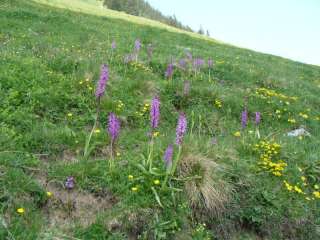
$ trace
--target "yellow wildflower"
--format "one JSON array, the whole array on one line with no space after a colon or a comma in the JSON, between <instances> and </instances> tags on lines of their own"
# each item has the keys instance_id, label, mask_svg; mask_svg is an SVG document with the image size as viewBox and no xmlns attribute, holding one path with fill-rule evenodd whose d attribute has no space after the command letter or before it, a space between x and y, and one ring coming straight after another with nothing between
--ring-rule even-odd
<instances>
[{"instance_id":1,"label":"yellow wildflower","mask_svg":"<svg viewBox=\"0 0 320 240\"><path fill-rule=\"evenodd\" d=\"M314 191L313 194L315 197L316 198L320 198L320 192L318 191Z\"/></svg>"},{"instance_id":2,"label":"yellow wildflower","mask_svg":"<svg viewBox=\"0 0 320 240\"><path fill-rule=\"evenodd\" d=\"M288 121L290 123L294 123L292 124L296 123L296 120L292 118L289 118Z\"/></svg>"},{"instance_id":3,"label":"yellow wildflower","mask_svg":"<svg viewBox=\"0 0 320 240\"><path fill-rule=\"evenodd\" d=\"M161 182L157 179L158 180L154 180L153 182L155 185L159 185L160 183Z\"/></svg>"},{"instance_id":4,"label":"yellow wildflower","mask_svg":"<svg viewBox=\"0 0 320 240\"><path fill-rule=\"evenodd\" d=\"M25 209L23 208L18 208L16 211L18 212L16 213L23 214L25 213Z\"/></svg>"},{"instance_id":5,"label":"yellow wildflower","mask_svg":"<svg viewBox=\"0 0 320 240\"><path fill-rule=\"evenodd\" d=\"M47 197L52 197L53 195L53 193L49 191L46 192Z\"/></svg>"},{"instance_id":6,"label":"yellow wildflower","mask_svg":"<svg viewBox=\"0 0 320 240\"><path fill-rule=\"evenodd\" d=\"M271 172L274 174L272 175L278 176L282 176L281 172L277 171Z\"/></svg>"},{"instance_id":7,"label":"yellow wildflower","mask_svg":"<svg viewBox=\"0 0 320 240\"><path fill-rule=\"evenodd\" d=\"M72 113L68 113L67 115L68 117L72 117L74 115Z\"/></svg>"},{"instance_id":8,"label":"yellow wildflower","mask_svg":"<svg viewBox=\"0 0 320 240\"><path fill-rule=\"evenodd\" d=\"M236 137L240 137L241 135L241 133L242 132L238 131L234 133L235 138Z\"/></svg>"},{"instance_id":9,"label":"yellow wildflower","mask_svg":"<svg viewBox=\"0 0 320 240\"><path fill-rule=\"evenodd\" d=\"M133 187L130 189L134 192L137 192L138 191L138 187L136 186L137 187Z\"/></svg>"},{"instance_id":10,"label":"yellow wildflower","mask_svg":"<svg viewBox=\"0 0 320 240\"><path fill-rule=\"evenodd\" d=\"M133 178L133 175L128 175L128 179L131 180L133 180L134 176Z\"/></svg>"},{"instance_id":11,"label":"yellow wildflower","mask_svg":"<svg viewBox=\"0 0 320 240\"><path fill-rule=\"evenodd\" d=\"M298 193L303 193L302 189L297 186L294 186L294 190Z\"/></svg>"},{"instance_id":12,"label":"yellow wildflower","mask_svg":"<svg viewBox=\"0 0 320 240\"><path fill-rule=\"evenodd\" d=\"M98 134L102 131L100 129L96 129L95 128L94 133Z\"/></svg>"},{"instance_id":13,"label":"yellow wildflower","mask_svg":"<svg viewBox=\"0 0 320 240\"><path fill-rule=\"evenodd\" d=\"M308 119L309 117L307 114L303 113L299 113L299 117L300 116L305 119Z\"/></svg>"},{"instance_id":14,"label":"yellow wildflower","mask_svg":"<svg viewBox=\"0 0 320 240\"><path fill-rule=\"evenodd\" d=\"M158 137L160 133L157 131L153 133L153 137Z\"/></svg>"}]
</instances>

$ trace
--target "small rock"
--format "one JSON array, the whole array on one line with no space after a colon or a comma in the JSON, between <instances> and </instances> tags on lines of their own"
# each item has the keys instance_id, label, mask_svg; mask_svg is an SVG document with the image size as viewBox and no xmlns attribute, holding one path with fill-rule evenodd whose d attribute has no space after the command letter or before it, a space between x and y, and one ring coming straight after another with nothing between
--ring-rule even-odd
<instances>
[{"instance_id":1,"label":"small rock","mask_svg":"<svg viewBox=\"0 0 320 240\"><path fill-rule=\"evenodd\" d=\"M311 135L304 127L300 127L300 128L293 130L287 133L287 136L292 137L307 136L311 136Z\"/></svg>"}]
</instances>

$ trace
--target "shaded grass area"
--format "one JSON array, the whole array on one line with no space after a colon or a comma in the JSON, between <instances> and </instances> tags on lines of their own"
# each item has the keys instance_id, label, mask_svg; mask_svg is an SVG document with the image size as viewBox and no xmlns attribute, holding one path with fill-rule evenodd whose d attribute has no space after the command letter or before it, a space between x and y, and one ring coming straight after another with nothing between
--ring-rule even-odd
<instances>
[{"instance_id":1,"label":"shaded grass area","mask_svg":"<svg viewBox=\"0 0 320 240\"><path fill-rule=\"evenodd\" d=\"M319 239L319 201L313 193L318 191L320 164L319 140L320 108L319 101L320 71L317 67L218 43L193 38L189 36L118 19L72 12L26 1L11 1L1 8L0 23L0 198L1 216L0 239L137 239L201 239ZM187 168L180 168L179 176L203 176L203 180L195 180L186 184L179 182L174 187L185 190L175 193L158 191L164 208L160 207L151 188L156 180L163 181L163 176L146 175L137 165L148 157L149 108L144 109L156 93L161 98L161 121L154 147L155 168L165 172L162 157L168 144L174 141L174 133L179 111L185 111L188 121L188 133L185 140L182 156ZM109 63L110 77L106 93L101 102L101 112L98 129L91 140L94 148L88 160L82 158L86 138L93 124L96 105L94 93L101 63ZM206 67L195 75L175 69L172 81L165 79L164 75L168 62L184 57L187 50L195 57L214 58L215 66L210 72ZM272 161L281 160L288 165L279 177L261 167L259 152L253 149L263 141L280 143L281 149ZM122 129L117 147L116 165L113 171L109 169L109 138L106 132L107 116L112 110L121 118ZM213 206L221 206L211 215L207 204L186 190L204 195L217 183L224 187ZM138 63L124 64L124 55L130 53L136 38L141 39L142 45ZM288 138L285 133L303 125L311 133L311 137ZM246 129L241 129L240 116L245 104L247 98L250 123ZM260 139L256 136L256 127L252 120L256 111L261 111L262 121L259 127ZM69 191L62 186L67 176L75 177L75 190ZM153 43L154 51L151 62L147 62L146 45ZM190 80L190 92L187 96L183 94L184 80ZM260 87L269 89L266 95L255 93ZM114 39L118 47L113 51L110 44ZM289 191L283 181L287 181L294 189ZM24 208L24 214L17 213L18 208ZM239 137L233 136L237 130L241 132ZM303 190L304 194L299 193L294 187ZM216 104L216 100L221 101L221 108ZM131 190L137 186L137 193Z\"/></svg>"}]
</instances>

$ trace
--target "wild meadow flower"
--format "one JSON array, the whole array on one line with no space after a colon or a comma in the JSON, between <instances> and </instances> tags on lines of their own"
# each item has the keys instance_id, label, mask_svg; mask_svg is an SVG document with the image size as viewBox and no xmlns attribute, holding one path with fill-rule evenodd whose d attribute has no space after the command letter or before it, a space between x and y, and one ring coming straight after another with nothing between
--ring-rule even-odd
<instances>
[{"instance_id":1,"label":"wild meadow flower","mask_svg":"<svg viewBox=\"0 0 320 240\"><path fill-rule=\"evenodd\" d=\"M139 52L141 48L141 43L140 39L136 39L135 42L134 48L136 52Z\"/></svg>"},{"instance_id":2,"label":"wild meadow flower","mask_svg":"<svg viewBox=\"0 0 320 240\"><path fill-rule=\"evenodd\" d=\"M101 72L99 81L98 82L96 92L95 94L97 98L98 99L102 97L105 91L107 82L109 78L109 73L108 66L105 64L103 64L101 68Z\"/></svg>"},{"instance_id":3,"label":"wild meadow flower","mask_svg":"<svg viewBox=\"0 0 320 240\"><path fill-rule=\"evenodd\" d=\"M108 122L108 131L111 138L112 143L114 143L116 140L119 134L120 130L120 122L119 120L114 113L110 113L109 115Z\"/></svg>"},{"instance_id":4,"label":"wild meadow flower","mask_svg":"<svg viewBox=\"0 0 320 240\"><path fill-rule=\"evenodd\" d=\"M18 208L16 211L18 212L16 213L23 214L25 213L25 209L23 208Z\"/></svg>"},{"instance_id":5,"label":"wild meadow flower","mask_svg":"<svg viewBox=\"0 0 320 240\"><path fill-rule=\"evenodd\" d=\"M255 124L258 125L260 124L261 120L261 113L259 112L255 112Z\"/></svg>"},{"instance_id":6,"label":"wild meadow flower","mask_svg":"<svg viewBox=\"0 0 320 240\"><path fill-rule=\"evenodd\" d=\"M194 58L193 65L194 70L200 70L201 68L205 63L205 62L204 60L200 58L196 58L195 60Z\"/></svg>"},{"instance_id":7,"label":"wild meadow flower","mask_svg":"<svg viewBox=\"0 0 320 240\"><path fill-rule=\"evenodd\" d=\"M185 70L186 68L186 60L184 59L180 59L178 65L182 70Z\"/></svg>"},{"instance_id":8,"label":"wild meadow flower","mask_svg":"<svg viewBox=\"0 0 320 240\"><path fill-rule=\"evenodd\" d=\"M134 178L134 176L130 174L129 176L128 174L128 180L133 180Z\"/></svg>"},{"instance_id":9,"label":"wild meadow flower","mask_svg":"<svg viewBox=\"0 0 320 240\"><path fill-rule=\"evenodd\" d=\"M67 178L65 182L65 187L69 190L73 189L75 185L74 178L75 177L70 176L68 177Z\"/></svg>"},{"instance_id":10,"label":"wild meadow flower","mask_svg":"<svg viewBox=\"0 0 320 240\"><path fill-rule=\"evenodd\" d=\"M164 154L164 161L167 168L172 164L173 152L173 146L171 143L167 148Z\"/></svg>"},{"instance_id":11,"label":"wild meadow flower","mask_svg":"<svg viewBox=\"0 0 320 240\"><path fill-rule=\"evenodd\" d=\"M114 39L111 45L111 47L113 50L117 48L117 46L115 41Z\"/></svg>"},{"instance_id":12,"label":"wild meadow flower","mask_svg":"<svg viewBox=\"0 0 320 240\"><path fill-rule=\"evenodd\" d=\"M154 129L158 127L160 115L160 101L158 97L156 95L152 100L150 111L151 127Z\"/></svg>"},{"instance_id":13,"label":"wild meadow flower","mask_svg":"<svg viewBox=\"0 0 320 240\"><path fill-rule=\"evenodd\" d=\"M236 137L240 137L241 136L241 132L240 131L236 131L233 135Z\"/></svg>"},{"instance_id":14,"label":"wild meadow flower","mask_svg":"<svg viewBox=\"0 0 320 240\"><path fill-rule=\"evenodd\" d=\"M246 128L246 127L248 123L248 112L246 108L245 108L243 112L242 110L241 118L241 122L242 128Z\"/></svg>"},{"instance_id":15,"label":"wild meadow flower","mask_svg":"<svg viewBox=\"0 0 320 240\"><path fill-rule=\"evenodd\" d=\"M167 67L165 74L166 79L167 78L171 78L173 75L174 66L171 62Z\"/></svg>"},{"instance_id":16,"label":"wild meadow flower","mask_svg":"<svg viewBox=\"0 0 320 240\"><path fill-rule=\"evenodd\" d=\"M187 128L187 120L184 113L181 113L179 116L178 123L176 129L176 144L180 146L182 144L183 138L186 132Z\"/></svg>"}]
</instances>

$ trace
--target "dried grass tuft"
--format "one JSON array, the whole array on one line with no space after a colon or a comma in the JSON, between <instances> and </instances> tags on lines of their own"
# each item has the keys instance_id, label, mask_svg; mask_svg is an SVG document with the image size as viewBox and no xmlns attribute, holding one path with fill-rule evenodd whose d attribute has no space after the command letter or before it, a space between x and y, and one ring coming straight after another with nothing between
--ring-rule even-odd
<instances>
[{"instance_id":1,"label":"dried grass tuft","mask_svg":"<svg viewBox=\"0 0 320 240\"><path fill-rule=\"evenodd\" d=\"M180 173L182 177L191 179L185 182L185 190L190 202L191 207L195 210L208 215L208 214L212 217L219 217L225 210L226 202L227 204L231 191L231 190L227 183L219 177L219 171L221 174L221 169L217 163L210 159L197 155L188 155L182 159L180 167ZM201 178L192 178L198 176Z\"/></svg>"}]
</instances>

